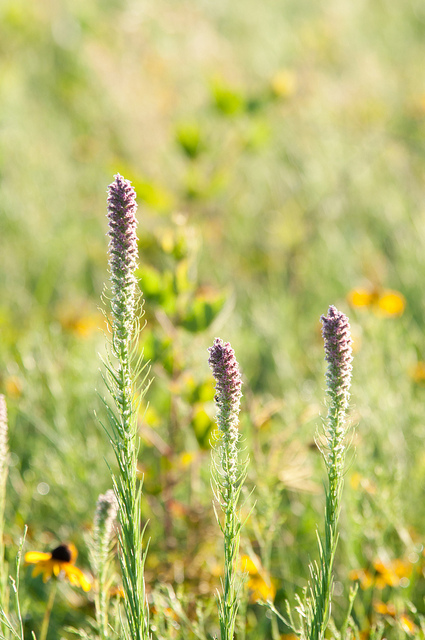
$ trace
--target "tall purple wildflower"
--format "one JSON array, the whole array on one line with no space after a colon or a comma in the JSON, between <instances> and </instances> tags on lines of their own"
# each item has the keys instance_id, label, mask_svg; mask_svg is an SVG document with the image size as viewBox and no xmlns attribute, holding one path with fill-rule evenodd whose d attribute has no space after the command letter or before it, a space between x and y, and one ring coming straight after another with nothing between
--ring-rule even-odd
<instances>
[{"instance_id":1,"label":"tall purple wildflower","mask_svg":"<svg viewBox=\"0 0 425 640\"><path fill-rule=\"evenodd\" d=\"M333 584L333 563L338 541L338 522L341 504L345 462L347 425L345 420L350 394L350 387L352 371L352 343L348 318L334 307L330 305L327 316L321 316L326 361L328 365L326 376L329 401L328 413L324 428L326 443L322 451L327 470L328 481L326 492L324 539L319 536L319 562L310 564L311 583L310 588L311 601L308 609L307 622L308 640L323 640L331 612Z\"/></svg>"},{"instance_id":2,"label":"tall purple wildflower","mask_svg":"<svg viewBox=\"0 0 425 640\"><path fill-rule=\"evenodd\" d=\"M234 484L237 476L237 445L239 437L238 428L238 416L240 409L241 390L242 382L238 363L230 343L225 343L220 338L216 338L212 347L208 348L210 355L208 361L216 382L216 388L215 400L217 408L217 414L216 419L221 435L223 445L228 449L228 457L230 480Z\"/></svg>"},{"instance_id":3,"label":"tall purple wildflower","mask_svg":"<svg viewBox=\"0 0 425 640\"><path fill-rule=\"evenodd\" d=\"M321 316L322 326L322 334L324 339L325 355L325 359L328 363L328 368L326 374L328 393L331 399L331 403L330 410L337 412L340 417L343 417L347 408L350 395L349 391L351 382L352 370L352 342L348 318L341 312L331 305L329 308L327 316Z\"/></svg>"},{"instance_id":4,"label":"tall purple wildflower","mask_svg":"<svg viewBox=\"0 0 425 640\"><path fill-rule=\"evenodd\" d=\"M215 402L217 409L217 422L219 433L218 460L213 455L212 464L212 471L214 495L224 514L224 521L222 525L216 512L220 528L224 536L224 566L223 593L218 595L218 600L221 640L233 640L237 612L242 584L236 570L239 547L241 523L238 508L238 502L246 472L247 461L240 464L238 457L239 452L238 447L239 434L238 427L242 383L238 364L230 344L216 338L209 350L209 364L216 382Z\"/></svg>"},{"instance_id":5,"label":"tall purple wildflower","mask_svg":"<svg viewBox=\"0 0 425 640\"><path fill-rule=\"evenodd\" d=\"M135 301L135 296L137 284L135 273L137 266L138 254L136 228L137 224L136 213L137 207L135 191L130 182L117 173L113 183L108 186L108 214L109 228L108 235L110 239L109 246L109 264L112 287L112 311L114 318L118 325L122 325L122 330L131 332L131 324L134 317Z\"/></svg>"},{"instance_id":6,"label":"tall purple wildflower","mask_svg":"<svg viewBox=\"0 0 425 640\"><path fill-rule=\"evenodd\" d=\"M146 389L143 382L138 381L144 367L142 357L136 358L136 344L140 328L136 316L136 304L139 291L135 273L138 258L136 228L136 194L130 182L118 174L108 189L109 255L109 264L112 294L111 299L112 315L110 353L105 363L105 383L115 406L111 408L105 400L106 409L111 427L111 439L119 469L119 475L113 475L113 486L119 507L118 516L120 525L119 544L123 586L125 595L124 602L129 631L124 634L125 640L146 640L150 637L149 628L149 612L146 599L144 579L144 565L146 553L143 549L143 532L140 503L141 491L137 466L140 443L137 420L138 408Z\"/></svg>"}]
</instances>

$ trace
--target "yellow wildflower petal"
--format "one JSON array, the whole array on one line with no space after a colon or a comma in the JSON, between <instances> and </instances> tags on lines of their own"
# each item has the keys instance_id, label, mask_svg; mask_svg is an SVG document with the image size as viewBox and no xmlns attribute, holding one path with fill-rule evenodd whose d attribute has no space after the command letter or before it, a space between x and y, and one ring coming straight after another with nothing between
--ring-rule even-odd
<instances>
[{"instance_id":1,"label":"yellow wildflower petal","mask_svg":"<svg viewBox=\"0 0 425 640\"><path fill-rule=\"evenodd\" d=\"M26 564L35 564L40 562L47 561L51 559L51 553L45 553L33 551L25 553L24 560Z\"/></svg>"},{"instance_id":2,"label":"yellow wildflower petal","mask_svg":"<svg viewBox=\"0 0 425 640\"><path fill-rule=\"evenodd\" d=\"M348 293L347 298L350 305L356 307L366 307L372 305L376 299L376 293L370 291L366 289L354 289Z\"/></svg>"},{"instance_id":3,"label":"yellow wildflower petal","mask_svg":"<svg viewBox=\"0 0 425 640\"><path fill-rule=\"evenodd\" d=\"M252 559L247 555L242 555L240 560L242 572L246 572L250 575L254 575L258 574L258 569L256 565Z\"/></svg>"},{"instance_id":4,"label":"yellow wildflower petal","mask_svg":"<svg viewBox=\"0 0 425 640\"><path fill-rule=\"evenodd\" d=\"M355 490L359 489L360 485L361 485L362 477L359 472L354 472L351 477L350 480L350 486ZM354 579L358 579L356 578L351 578Z\"/></svg>"},{"instance_id":5,"label":"yellow wildflower petal","mask_svg":"<svg viewBox=\"0 0 425 640\"><path fill-rule=\"evenodd\" d=\"M405 310L406 302L404 296L400 293L396 291L387 290L380 296L377 302L377 308L379 312L386 316L390 317L397 316L401 316Z\"/></svg>"},{"instance_id":6,"label":"yellow wildflower petal","mask_svg":"<svg viewBox=\"0 0 425 640\"><path fill-rule=\"evenodd\" d=\"M354 570L350 571L349 576L350 580L357 580L360 582L360 586L363 591L369 588L373 585L373 578L370 572L366 569L360 569L358 570Z\"/></svg>"},{"instance_id":7,"label":"yellow wildflower petal","mask_svg":"<svg viewBox=\"0 0 425 640\"><path fill-rule=\"evenodd\" d=\"M34 567L32 571L32 576L35 577L42 573L44 574L45 570L45 563L40 563L35 566Z\"/></svg>"},{"instance_id":8,"label":"yellow wildflower petal","mask_svg":"<svg viewBox=\"0 0 425 640\"><path fill-rule=\"evenodd\" d=\"M69 543L65 546L67 547L69 551L71 556L70 563L73 564L74 564L78 556L78 551L74 544L73 543Z\"/></svg>"},{"instance_id":9,"label":"yellow wildflower petal","mask_svg":"<svg viewBox=\"0 0 425 640\"><path fill-rule=\"evenodd\" d=\"M296 77L294 73L289 70L284 69L277 72L272 78L270 82L271 89L274 95L281 98L287 98L295 93L296 87Z\"/></svg>"},{"instance_id":10,"label":"yellow wildflower petal","mask_svg":"<svg viewBox=\"0 0 425 640\"><path fill-rule=\"evenodd\" d=\"M395 616L396 612L395 605L392 603L385 603L381 601L373 601L373 606L376 612L381 614L384 615L388 615Z\"/></svg>"},{"instance_id":11,"label":"yellow wildflower petal","mask_svg":"<svg viewBox=\"0 0 425 640\"><path fill-rule=\"evenodd\" d=\"M425 382L425 362L421 361L419 361L413 366L409 369L409 374L415 383L421 383Z\"/></svg>"},{"instance_id":12,"label":"yellow wildflower petal","mask_svg":"<svg viewBox=\"0 0 425 640\"><path fill-rule=\"evenodd\" d=\"M49 560L48 562L40 564L43 570L43 574L42 578L44 583L45 583L49 580L53 573L53 566L54 564L52 560Z\"/></svg>"},{"instance_id":13,"label":"yellow wildflower petal","mask_svg":"<svg viewBox=\"0 0 425 640\"><path fill-rule=\"evenodd\" d=\"M58 577L62 569L62 563L57 562L53 561L53 572L56 577Z\"/></svg>"},{"instance_id":14,"label":"yellow wildflower petal","mask_svg":"<svg viewBox=\"0 0 425 640\"><path fill-rule=\"evenodd\" d=\"M274 585L271 581L266 581L259 575L254 576L248 580L248 587L250 591L250 600L253 604L259 600L274 600L276 593L276 589Z\"/></svg>"},{"instance_id":15,"label":"yellow wildflower petal","mask_svg":"<svg viewBox=\"0 0 425 640\"><path fill-rule=\"evenodd\" d=\"M399 559L395 559L392 563L392 569L396 576L400 578L406 577L410 577L412 570L412 563Z\"/></svg>"},{"instance_id":16,"label":"yellow wildflower petal","mask_svg":"<svg viewBox=\"0 0 425 640\"><path fill-rule=\"evenodd\" d=\"M405 632L409 634L413 634L416 630L416 626L412 620L405 614L404 614L400 616L400 624L402 628Z\"/></svg>"},{"instance_id":17,"label":"yellow wildflower petal","mask_svg":"<svg viewBox=\"0 0 425 640\"><path fill-rule=\"evenodd\" d=\"M375 580L375 587L380 590L384 590L387 585L388 584L386 580L382 575L378 575Z\"/></svg>"},{"instance_id":18,"label":"yellow wildflower petal","mask_svg":"<svg viewBox=\"0 0 425 640\"><path fill-rule=\"evenodd\" d=\"M66 576L72 585L76 586L80 586L83 590L87 592L91 589L91 585L81 570L73 565L68 563L67 563L62 566Z\"/></svg>"},{"instance_id":19,"label":"yellow wildflower petal","mask_svg":"<svg viewBox=\"0 0 425 640\"><path fill-rule=\"evenodd\" d=\"M22 381L16 376L10 376L5 379L5 388L6 396L16 398L20 397L22 394Z\"/></svg>"}]
</instances>

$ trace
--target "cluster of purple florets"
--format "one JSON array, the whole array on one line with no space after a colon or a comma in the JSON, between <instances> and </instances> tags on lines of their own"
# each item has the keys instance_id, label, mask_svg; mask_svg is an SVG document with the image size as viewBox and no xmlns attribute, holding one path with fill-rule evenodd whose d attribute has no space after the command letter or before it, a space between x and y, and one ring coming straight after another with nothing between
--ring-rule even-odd
<instances>
[{"instance_id":1,"label":"cluster of purple florets","mask_svg":"<svg viewBox=\"0 0 425 640\"><path fill-rule=\"evenodd\" d=\"M129 303L135 294L136 280L134 273L137 267L138 254L136 228L137 224L136 213L137 207L135 191L130 182L117 173L114 182L108 187L108 214L109 228L108 235L110 239L109 246L109 261L114 302L113 311L116 316L122 314L126 307L128 311ZM120 300L123 304L122 309Z\"/></svg>"},{"instance_id":2,"label":"cluster of purple florets","mask_svg":"<svg viewBox=\"0 0 425 640\"><path fill-rule=\"evenodd\" d=\"M345 408L348 403L349 391L352 373L352 341L350 331L350 326L347 317L333 306L330 305L327 316L321 316L322 326L322 334L324 339L325 353L325 359L328 363L328 369L326 375L330 394L341 404L341 408Z\"/></svg>"},{"instance_id":3,"label":"cluster of purple florets","mask_svg":"<svg viewBox=\"0 0 425 640\"><path fill-rule=\"evenodd\" d=\"M210 356L208 361L214 377L216 381L216 393L214 398L220 412L225 413L228 418L232 413L232 417L236 418L240 410L241 389L242 383L238 363L230 343L225 343L220 338L216 338L213 344L209 349ZM218 427L222 428L221 423Z\"/></svg>"}]
</instances>

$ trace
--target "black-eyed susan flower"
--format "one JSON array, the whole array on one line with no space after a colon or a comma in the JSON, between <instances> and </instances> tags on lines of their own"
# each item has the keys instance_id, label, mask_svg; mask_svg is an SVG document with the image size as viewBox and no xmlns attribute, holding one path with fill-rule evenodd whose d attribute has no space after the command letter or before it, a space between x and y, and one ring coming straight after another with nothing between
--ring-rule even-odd
<instances>
[{"instance_id":1,"label":"black-eyed susan flower","mask_svg":"<svg viewBox=\"0 0 425 640\"><path fill-rule=\"evenodd\" d=\"M361 308L370 308L376 315L380 315L386 317L397 317L402 315L405 309L406 301L404 297L400 292L394 290L375 288L364 288L354 289L349 292L347 296L347 300L352 307Z\"/></svg>"},{"instance_id":2,"label":"black-eyed susan flower","mask_svg":"<svg viewBox=\"0 0 425 640\"><path fill-rule=\"evenodd\" d=\"M407 561L396 559L384 563L381 559L377 559L372 563L376 571L375 585L378 589L383 590L387 586L395 587L408 585L412 570L412 565Z\"/></svg>"},{"instance_id":3,"label":"black-eyed susan flower","mask_svg":"<svg viewBox=\"0 0 425 640\"><path fill-rule=\"evenodd\" d=\"M78 554L76 547L71 543L68 544L61 544L50 552L43 552L33 551L25 553L25 564L35 564L32 573L34 578L42 573L43 582L47 582L52 575L58 577L62 572L73 586L79 586L86 592L90 591L91 585L81 570L74 565Z\"/></svg>"}]
</instances>

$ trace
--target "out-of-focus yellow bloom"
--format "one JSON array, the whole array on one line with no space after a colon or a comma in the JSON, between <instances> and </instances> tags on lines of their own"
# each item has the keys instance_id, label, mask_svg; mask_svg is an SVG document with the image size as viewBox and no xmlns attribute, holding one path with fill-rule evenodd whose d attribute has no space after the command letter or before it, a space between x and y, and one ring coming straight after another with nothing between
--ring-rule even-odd
<instances>
[{"instance_id":1,"label":"out-of-focus yellow bloom","mask_svg":"<svg viewBox=\"0 0 425 640\"><path fill-rule=\"evenodd\" d=\"M76 547L72 543L68 544L61 544L52 551L47 553L34 551L25 553L25 564L35 564L32 573L33 577L42 574L43 582L47 582L53 574L57 578L62 572L73 586L79 586L86 592L90 590L91 585L80 569L75 566L75 561L78 554Z\"/></svg>"},{"instance_id":2,"label":"out-of-focus yellow bloom","mask_svg":"<svg viewBox=\"0 0 425 640\"><path fill-rule=\"evenodd\" d=\"M4 383L5 387L5 393L7 397L14 398L19 398L22 394L22 381L16 376L10 376L5 379Z\"/></svg>"},{"instance_id":3,"label":"out-of-focus yellow bloom","mask_svg":"<svg viewBox=\"0 0 425 640\"><path fill-rule=\"evenodd\" d=\"M180 455L180 464L183 469L188 467L192 464L195 459L195 453L193 452L185 452Z\"/></svg>"},{"instance_id":4,"label":"out-of-focus yellow bloom","mask_svg":"<svg viewBox=\"0 0 425 640\"><path fill-rule=\"evenodd\" d=\"M274 600L276 593L276 588L273 582L263 569L259 560L256 563L249 555L242 555L240 559L241 570L248 573L247 585L249 592L249 599L252 604L260 600Z\"/></svg>"},{"instance_id":5,"label":"out-of-focus yellow bloom","mask_svg":"<svg viewBox=\"0 0 425 640\"><path fill-rule=\"evenodd\" d=\"M240 559L241 568L243 572L247 572L250 576L257 575L258 575L259 571L257 566L251 558L250 556L246 555L242 555Z\"/></svg>"},{"instance_id":6,"label":"out-of-focus yellow bloom","mask_svg":"<svg viewBox=\"0 0 425 640\"><path fill-rule=\"evenodd\" d=\"M348 293L347 299L351 306L358 307L358 308L371 306L375 301L377 296L375 292L372 292L365 289L355 289Z\"/></svg>"},{"instance_id":7,"label":"out-of-focus yellow bloom","mask_svg":"<svg viewBox=\"0 0 425 640\"><path fill-rule=\"evenodd\" d=\"M249 598L251 603L254 603L260 600L264 600L265 601L270 600L274 600L276 593L276 588L271 579L269 577L267 581L260 575L256 575L249 578L247 584L249 591Z\"/></svg>"},{"instance_id":8,"label":"out-of-focus yellow bloom","mask_svg":"<svg viewBox=\"0 0 425 640\"><path fill-rule=\"evenodd\" d=\"M414 382L418 384L423 383L425 382L425 362L423 361L419 361L413 366L409 369L409 372L410 376Z\"/></svg>"},{"instance_id":9,"label":"out-of-focus yellow bloom","mask_svg":"<svg viewBox=\"0 0 425 640\"><path fill-rule=\"evenodd\" d=\"M60 305L57 310L57 318L63 330L82 338L87 338L101 327L104 322L104 318L83 302L77 301L67 302Z\"/></svg>"},{"instance_id":10,"label":"out-of-focus yellow bloom","mask_svg":"<svg viewBox=\"0 0 425 640\"><path fill-rule=\"evenodd\" d=\"M404 631L410 635L412 635L417 631L417 627L411 619L410 617L405 614L402 614L399 619L400 625L403 630Z\"/></svg>"},{"instance_id":11,"label":"out-of-focus yellow bloom","mask_svg":"<svg viewBox=\"0 0 425 640\"><path fill-rule=\"evenodd\" d=\"M373 603L373 607L377 613L381 614L382 615L386 615L395 616L396 614L396 609L394 604L390 602L389 603L385 603L381 601L374 601Z\"/></svg>"},{"instance_id":12,"label":"out-of-focus yellow bloom","mask_svg":"<svg viewBox=\"0 0 425 640\"><path fill-rule=\"evenodd\" d=\"M223 565L219 563L215 562L210 567L210 571L211 575L215 577L219 577L222 575L223 571Z\"/></svg>"},{"instance_id":13,"label":"out-of-focus yellow bloom","mask_svg":"<svg viewBox=\"0 0 425 640\"><path fill-rule=\"evenodd\" d=\"M363 490L373 496L376 492L376 488L374 484L367 478L363 477L360 473L356 472L352 474L350 480L350 484L353 489L357 490L361 488Z\"/></svg>"},{"instance_id":14,"label":"out-of-focus yellow bloom","mask_svg":"<svg viewBox=\"0 0 425 640\"><path fill-rule=\"evenodd\" d=\"M382 615L388 615L392 617L397 619L403 631L409 635L415 633L417 630L417 628L413 621L407 614L403 613L398 617L395 605L391 602L385 603L381 601L376 601L372 604L376 612Z\"/></svg>"},{"instance_id":15,"label":"out-of-focus yellow bloom","mask_svg":"<svg viewBox=\"0 0 425 640\"><path fill-rule=\"evenodd\" d=\"M373 562L374 567L378 574L375 579L375 584L378 589L383 589L387 586L396 587L400 585L400 581L404 578L409 578L412 571L412 567L411 563L398 559L385 563L382 560L378 559Z\"/></svg>"},{"instance_id":16,"label":"out-of-focus yellow bloom","mask_svg":"<svg viewBox=\"0 0 425 640\"><path fill-rule=\"evenodd\" d=\"M393 290L382 290L377 288L371 289L360 289L351 290L346 297L350 305L357 308L370 308L378 315L389 317L397 317L402 315L406 306L406 301L404 297L400 292Z\"/></svg>"},{"instance_id":17,"label":"out-of-focus yellow bloom","mask_svg":"<svg viewBox=\"0 0 425 640\"><path fill-rule=\"evenodd\" d=\"M291 70L284 69L277 72L271 79L270 84L272 92L276 97L283 98L287 98L293 95L296 89L296 78L295 74Z\"/></svg>"},{"instance_id":18,"label":"out-of-focus yellow bloom","mask_svg":"<svg viewBox=\"0 0 425 640\"><path fill-rule=\"evenodd\" d=\"M369 588L373 585L373 577L371 573L366 569L359 569L350 571L349 576L350 580L359 581L361 589L365 590Z\"/></svg>"}]
</instances>

